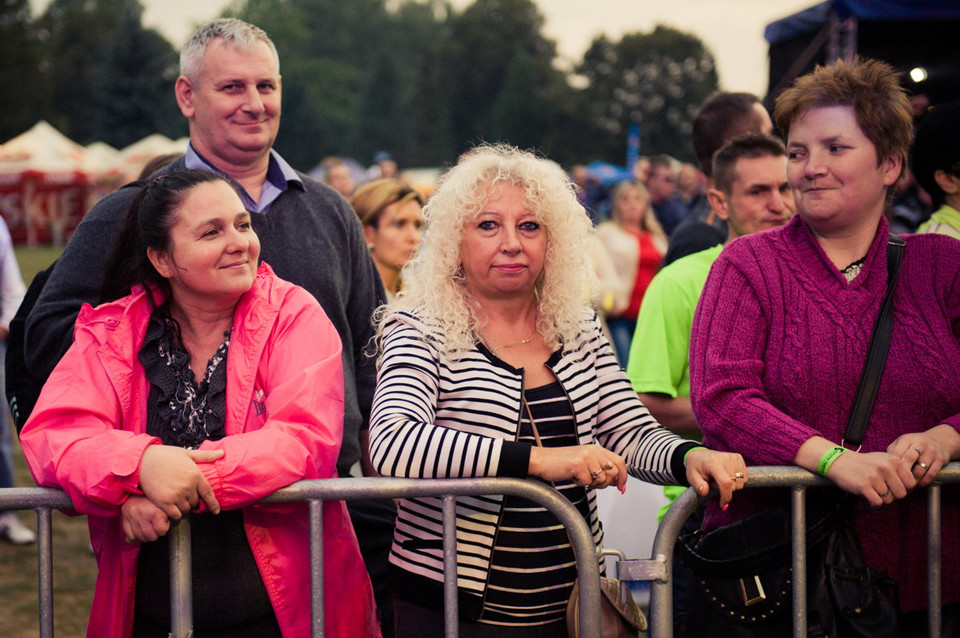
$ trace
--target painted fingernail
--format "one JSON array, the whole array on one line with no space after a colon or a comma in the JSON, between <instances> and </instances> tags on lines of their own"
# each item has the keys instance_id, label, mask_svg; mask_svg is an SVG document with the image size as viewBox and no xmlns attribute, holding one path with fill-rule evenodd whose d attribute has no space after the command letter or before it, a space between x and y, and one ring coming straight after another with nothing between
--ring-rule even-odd
<instances>
[{"instance_id":1,"label":"painted fingernail","mask_svg":"<svg viewBox=\"0 0 960 638\"><path fill-rule=\"evenodd\" d=\"M722 511L727 511L729 507L729 504L724 504L721 508Z\"/></svg>"},{"instance_id":2,"label":"painted fingernail","mask_svg":"<svg viewBox=\"0 0 960 638\"><path fill-rule=\"evenodd\" d=\"M621 494L625 494L626 490L626 483L618 488L621 493Z\"/></svg>"}]
</instances>

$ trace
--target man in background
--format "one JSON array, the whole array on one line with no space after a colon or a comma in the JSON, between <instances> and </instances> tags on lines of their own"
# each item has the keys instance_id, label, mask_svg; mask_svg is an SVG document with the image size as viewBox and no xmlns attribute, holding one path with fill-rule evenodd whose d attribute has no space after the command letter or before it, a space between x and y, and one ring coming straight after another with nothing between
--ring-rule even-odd
<instances>
[{"instance_id":1,"label":"man in background","mask_svg":"<svg viewBox=\"0 0 960 638\"><path fill-rule=\"evenodd\" d=\"M692 142L699 165L707 180L706 189L714 188L712 164L714 154L727 142L738 136L752 132L770 134L773 129L771 118L757 96L743 92L718 92L709 97L700 108L693 122ZM680 258L723 243L727 237L727 229L725 221L714 214L705 193L688 203L689 213L671 236L667 252L664 258L664 266Z\"/></svg>"},{"instance_id":2,"label":"man in background","mask_svg":"<svg viewBox=\"0 0 960 638\"><path fill-rule=\"evenodd\" d=\"M667 428L685 437L698 440L702 437L690 404L689 355L692 323L698 300L712 265L724 246L718 245L678 260L661 270L652 280L641 307L632 343L627 372L635 390L652 415ZM780 140L764 134L748 134L731 141L717 152L712 163L713 187L707 193L712 208L727 227L727 243L748 234L784 225L796 213L793 197L786 178L786 151ZM681 620L689 571L674 562L674 614L676 620ZM660 522L669 506L686 488L668 485L663 491L669 502L657 513ZM684 528L692 533L699 525L699 516L689 518Z\"/></svg>"},{"instance_id":3,"label":"man in background","mask_svg":"<svg viewBox=\"0 0 960 638\"><path fill-rule=\"evenodd\" d=\"M668 155L657 155L650 158L650 171L645 184L650 197L650 201L657 218L668 237L679 224L687 216L687 210L677 196L677 181L678 163Z\"/></svg>"},{"instance_id":4,"label":"man in background","mask_svg":"<svg viewBox=\"0 0 960 638\"><path fill-rule=\"evenodd\" d=\"M328 158L323 163L325 175L325 183L335 190L348 200L353 193L356 186L350 167L345 162L338 158Z\"/></svg>"}]
</instances>

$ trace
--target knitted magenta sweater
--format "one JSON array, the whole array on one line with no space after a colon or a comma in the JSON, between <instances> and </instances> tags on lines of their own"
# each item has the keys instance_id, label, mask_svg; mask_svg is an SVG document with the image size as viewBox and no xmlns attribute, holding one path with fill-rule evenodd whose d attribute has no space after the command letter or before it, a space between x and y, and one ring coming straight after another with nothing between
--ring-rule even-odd
<instances>
[{"instance_id":1,"label":"knitted magenta sweater","mask_svg":"<svg viewBox=\"0 0 960 638\"><path fill-rule=\"evenodd\" d=\"M748 466L792 464L800 444L817 434L839 444L854 398L874 321L886 289L886 239L890 226L883 218L859 276L849 283L823 252L811 231L799 216L782 228L743 237L728 245L714 264L699 303L693 325L690 364L693 408L708 447L742 453ZM960 240L934 235L909 235L894 299L894 330L887 363L861 451L882 451L900 434L925 430L941 423L960 426ZM899 581L902 610L925 609L926 555L925 498L919 493L876 511L861 507L857 527L869 564L887 571ZM944 603L960 599L960 489L943 490ZM739 492L727 512L709 508L706 525L709 529L742 518L768 503L788 498L785 491L771 493Z\"/></svg>"}]
</instances>

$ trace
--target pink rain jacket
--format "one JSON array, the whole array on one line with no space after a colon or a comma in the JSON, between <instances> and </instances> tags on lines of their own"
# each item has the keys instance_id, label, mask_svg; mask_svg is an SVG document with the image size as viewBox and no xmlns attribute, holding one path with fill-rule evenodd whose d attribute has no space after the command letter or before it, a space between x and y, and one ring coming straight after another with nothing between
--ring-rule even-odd
<instances>
[{"instance_id":1,"label":"pink rain jacket","mask_svg":"<svg viewBox=\"0 0 960 638\"><path fill-rule=\"evenodd\" d=\"M246 535L285 638L310 636L310 564L307 508L305 503L254 505L258 500L300 479L333 478L342 435L343 391L340 338L317 302L304 290L276 277L268 266L261 265L253 287L238 302L227 361L226 438L203 443L201 449L226 451L221 460L200 466L223 509L242 508ZM87 636L100 638L125 638L131 635L139 544L125 542L120 513L127 496L142 493L138 486L139 461L146 447L161 441L145 433L149 387L138 356L151 312L145 291L136 287L130 296L93 308L85 304L76 322L74 342L45 385L37 405L21 436L22 447L37 484L65 489L79 512L88 516L91 539L99 567ZM323 507L325 635L346 638L379 636L371 586L344 503L330 500Z\"/></svg>"}]
</instances>

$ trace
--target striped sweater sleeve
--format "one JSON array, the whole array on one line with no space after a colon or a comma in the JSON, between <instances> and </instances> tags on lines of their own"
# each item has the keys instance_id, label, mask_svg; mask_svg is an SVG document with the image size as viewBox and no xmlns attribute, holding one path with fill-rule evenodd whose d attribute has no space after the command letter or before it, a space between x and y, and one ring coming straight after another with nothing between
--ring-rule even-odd
<instances>
[{"instance_id":1,"label":"striped sweater sleeve","mask_svg":"<svg viewBox=\"0 0 960 638\"><path fill-rule=\"evenodd\" d=\"M371 412L370 441L371 458L377 471L384 476L412 478L489 477L497 476L504 440L467 432L436 424L441 368L439 351L436 342L413 325L394 317L385 328L377 387Z\"/></svg>"},{"instance_id":2,"label":"striped sweater sleeve","mask_svg":"<svg viewBox=\"0 0 960 638\"><path fill-rule=\"evenodd\" d=\"M579 349L595 353L592 370L597 380L597 416L593 434L598 444L623 456L630 474L644 481L656 484L687 484L683 455L696 445L668 430L658 423L639 399L626 374L619 364L610 344L602 335L598 324L590 332L590 343Z\"/></svg>"}]
</instances>

